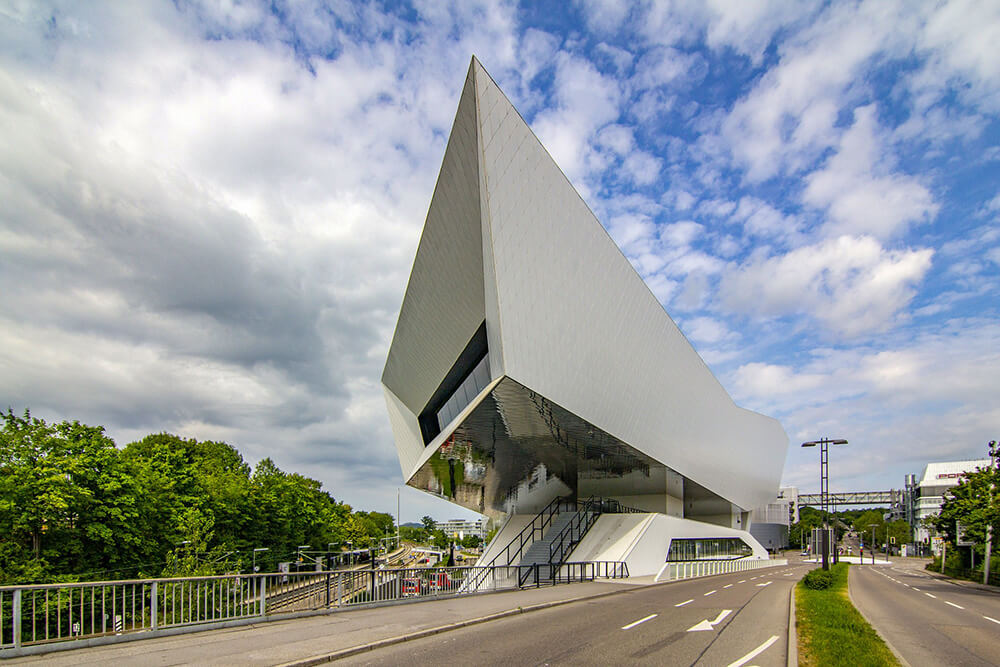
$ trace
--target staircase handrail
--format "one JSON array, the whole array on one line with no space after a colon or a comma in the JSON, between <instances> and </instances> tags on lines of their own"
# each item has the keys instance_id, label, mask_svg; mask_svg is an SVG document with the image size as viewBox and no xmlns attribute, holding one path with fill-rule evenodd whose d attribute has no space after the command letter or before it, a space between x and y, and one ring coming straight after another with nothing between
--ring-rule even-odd
<instances>
[{"instance_id":1,"label":"staircase handrail","mask_svg":"<svg viewBox=\"0 0 1000 667\"><path fill-rule=\"evenodd\" d=\"M535 540L534 533L538 532L544 536L544 529L552 523L552 518L560 513L560 508L563 503L570 504L572 500L562 497L556 497L544 508L499 552L492 558L468 585L469 590L475 590L486 576L489 567L493 567L502 554L507 554L507 561L504 565L510 565L523 551L525 543L529 543ZM510 550L516 541L517 547L512 556ZM530 534L531 539L527 540Z\"/></svg>"},{"instance_id":2,"label":"staircase handrail","mask_svg":"<svg viewBox=\"0 0 1000 667\"><path fill-rule=\"evenodd\" d=\"M600 498L590 497L582 505L578 505L577 511L568 523L550 543L548 563L553 568L557 568L576 544L593 524L601 513L603 502ZM578 530L574 539L574 529ZM568 537L569 545L566 543Z\"/></svg>"}]
</instances>

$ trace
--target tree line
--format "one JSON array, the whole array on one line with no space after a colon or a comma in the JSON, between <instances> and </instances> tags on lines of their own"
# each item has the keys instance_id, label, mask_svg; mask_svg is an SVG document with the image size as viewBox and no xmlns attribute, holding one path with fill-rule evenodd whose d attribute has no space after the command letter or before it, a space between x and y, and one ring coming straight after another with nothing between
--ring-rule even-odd
<instances>
[{"instance_id":1,"label":"tree line","mask_svg":"<svg viewBox=\"0 0 1000 667\"><path fill-rule=\"evenodd\" d=\"M68 421L50 424L30 414L16 415L8 408L0 435L0 584L197 575L249 570L255 549L261 571L273 571L280 561L292 560L304 544L317 551L367 547L395 529L393 517L385 513L356 511L323 490L320 481L279 469L269 457L250 467L235 448L223 442L188 439L166 433L152 434L119 448L101 427Z\"/></svg>"},{"instance_id":2,"label":"tree line","mask_svg":"<svg viewBox=\"0 0 1000 667\"><path fill-rule=\"evenodd\" d=\"M884 509L847 509L830 513L829 524L834 530L838 543L849 530L857 531L863 545L870 545L874 534L874 542L881 552L887 544L894 551L904 544L912 542L912 531L908 523L903 519L886 520ZM809 541L812 529L821 527L824 523L822 510L804 505L799 510L799 521L789 527L789 540L791 547L804 548Z\"/></svg>"}]
</instances>

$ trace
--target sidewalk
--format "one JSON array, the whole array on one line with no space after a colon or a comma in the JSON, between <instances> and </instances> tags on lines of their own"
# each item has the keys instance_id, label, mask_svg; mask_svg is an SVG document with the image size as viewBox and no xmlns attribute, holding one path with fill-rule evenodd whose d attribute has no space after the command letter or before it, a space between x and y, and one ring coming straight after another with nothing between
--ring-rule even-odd
<instances>
[{"instance_id":1,"label":"sidewalk","mask_svg":"<svg viewBox=\"0 0 1000 667\"><path fill-rule=\"evenodd\" d=\"M44 663L48 665L166 665L189 664L239 665L319 664L335 653L353 650L366 650L372 643L394 643L402 638L427 635L489 619L635 589L635 584L609 581L583 583L362 609L351 609L302 618L272 621L256 625L171 636L2 661L2 665L11 664Z\"/></svg>"}]
</instances>

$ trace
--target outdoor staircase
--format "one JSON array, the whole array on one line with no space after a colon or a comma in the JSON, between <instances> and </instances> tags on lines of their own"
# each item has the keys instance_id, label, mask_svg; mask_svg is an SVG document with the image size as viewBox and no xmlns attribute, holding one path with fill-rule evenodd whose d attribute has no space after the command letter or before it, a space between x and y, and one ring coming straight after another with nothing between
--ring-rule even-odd
<instances>
[{"instance_id":1,"label":"outdoor staircase","mask_svg":"<svg viewBox=\"0 0 1000 667\"><path fill-rule=\"evenodd\" d=\"M574 517L574 512L563 512L556 517L541 538L537 539L528 547L519 563L520 566L532 566L538 564L550 565L550 549L555 537L563 532L571 523Z\"/></svg>"}]
</instances>

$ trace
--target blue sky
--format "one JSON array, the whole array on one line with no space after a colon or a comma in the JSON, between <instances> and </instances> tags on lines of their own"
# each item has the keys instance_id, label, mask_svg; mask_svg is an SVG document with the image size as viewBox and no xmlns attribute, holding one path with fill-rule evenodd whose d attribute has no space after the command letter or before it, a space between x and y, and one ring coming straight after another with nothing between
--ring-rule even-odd
<instances>
[{"instance_id":1,"label":"blue sky","mask_svg":"<svg viewBox=\"0 0 1000 667\"><path fill-rule=\"evenodd\" d=\"M469 59L475 53L516 106L738 404L779 417L792 440L783 480L809 491L818 487L818 457L796 443L826 435L851 440L831 456L832 489L865 490L893 488L930 461L982 457L985 442L1000 435L1000 58L1000 5L994 2L789 2L361 3L297 2L4 3L0 10L0 383L5 405L50 419L74 418L106 425L118 442L161 430L234 443L252 463L264 456L323 481L335 496L359 507L393 511L400 477L378 380ZM449 504L406 490L402 518L464 516Z\"/></svg>"}]
</instances>

